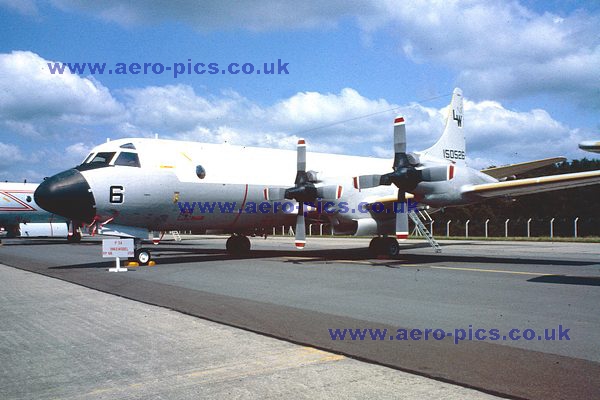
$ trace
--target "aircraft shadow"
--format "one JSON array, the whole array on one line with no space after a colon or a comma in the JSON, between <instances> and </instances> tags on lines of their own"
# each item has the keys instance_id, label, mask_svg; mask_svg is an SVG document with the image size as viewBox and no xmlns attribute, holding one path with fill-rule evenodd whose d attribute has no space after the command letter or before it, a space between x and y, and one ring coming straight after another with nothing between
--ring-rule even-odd
<instances>
[{"instance_id":1,"label":"aircraft shadow","mask_svg":"<svg viewBox=\"0 0 600 400\"><path fill-rule=\"evenodd\" d=\"M215 241L204 244L184 244L180 243L174 244L145 245L144 247L151 251L153 258L159 266L172 264L197 263L221 261L284 258L283 262L292 264L362 262L376 266L382 266L390 268L401 268L406 264L414 265L450 262L456 263L475 264L480 268L482 264L543 265L576 266L587 266L597 264L591 261L556 260L529 258L519 258L507 256L498 256L431 254L410 254L409 250L428 248L428 243L418 243L402 246L400 254L396 258L372 257L369 253L367 248L322 249L314 250L305 249L301 251L292 249L262 250L252 250L249 254L237 256L228 254L225 249L205 248L215 244ZM48 267L52 269L76 269L80 268L99 269L108 268L114 265L114 261L110 260L105 262L85 263L62 266ZM37 240L29 245L57 244L57 242ZM98 246L100 242L88 241L81 244ZM444 247L454 245L448 242Z\"/></svg>"},{"instance_id":2,"label":"aircraft shadow","mask_svg":"<svg viewBox=\"0 0 600 400\"><path fill-rule=\"evenodd\" d=\"M6 246L29 246L52 245L65 245L69 244L65 238L10 238L8 239L2 239L2 244ZM95 241L82 241L78 243L72 243L72 245L101 245L101 242Z\"/></svg>"},{"instance_id":3,"label":"aircraft shadow","mask_svg":"<svg viewBox=\"0 0 600 400\"><path fill-rule=\"evenodd\" d=\"M242 260L284 258L291 258L282 262L298 264L317 263L337 263L363 261L367 263L371 262L374 266L384 266L392 268L400 268L405 264L420 265L449 262L471 264L476 264L479 269L482 264L544 265L577 266L587 266L597 264L591 261L555 260L529 258L525 259L512 257L451 255L437 254L418 254L402 253L395 258L375 258L369 255L367 248L336 249L304 250L300 251L294 250L253 250L250 254L238 256L227 254L224 249L183 249L179 247L161 247L150 249L159 266L174 264ZM113 265L112 260L111 262L79 264L61 267L51 267L55 269L86 268L106 268Z\"/></svg>"},{"instance_id":4,"label":"aircraft shadow","mask_svg":"<svg viewBox=\"0 0 600 400\"><path fill-rule=\"evenodd\" d=\"M600 286L600 277L589 277L577 276L555 275L546 275L533 278L528 280L528 282L545 283L562 284L575 285L579 285Z\"/></svg>"}]
</instances>

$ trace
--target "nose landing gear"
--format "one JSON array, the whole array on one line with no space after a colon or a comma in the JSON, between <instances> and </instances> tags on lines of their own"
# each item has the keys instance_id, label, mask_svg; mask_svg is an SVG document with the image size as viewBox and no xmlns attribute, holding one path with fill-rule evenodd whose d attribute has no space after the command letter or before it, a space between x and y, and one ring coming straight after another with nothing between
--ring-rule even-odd
<instances>
[{"instance_id":1,"label":"nose landing gear","mask_svg":"<svg viewBox=\"0 0 600 400\"><path fill-rule=\"evenodd\" d=\"M151 262L153 263L151 254L149 250L145 248L142 248L142 240L137 238L134 241L134 246L135 248L133 260L129 259L143 266L149 265Z\"/></svg>"},{"instance_id":2,"label":"nose landing gear","mask_svg":"<svg viewBox=\"0 0 600 400\"><path fill-rule=\"evenodd\" d=\"M148 263L152 260L150 251L146 249L141 248L136 250L135 249L134 257L136 262L137 262L141 265L148 265Z\"/></svg>"}]
</instances>

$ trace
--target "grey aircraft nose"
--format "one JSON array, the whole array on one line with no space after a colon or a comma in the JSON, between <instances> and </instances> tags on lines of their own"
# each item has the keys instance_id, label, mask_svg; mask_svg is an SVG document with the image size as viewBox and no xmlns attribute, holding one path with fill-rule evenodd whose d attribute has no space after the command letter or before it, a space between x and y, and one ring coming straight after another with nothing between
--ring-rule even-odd
<instances>
[{"instance_id":1,"label":"grey aircraft nose","mask_svg":"<svg viewBox=\"0 0 600 400\"><path fill-rule=\"evenodd\" d=\"M92 221L96 214L95 207L95 200L88 183L81 173L75 169L70 169L53 176L45 180L39 185L34 194L35 202L41 207L47 211L73 220L88 223Z\"/></svg>"}]
</instances>

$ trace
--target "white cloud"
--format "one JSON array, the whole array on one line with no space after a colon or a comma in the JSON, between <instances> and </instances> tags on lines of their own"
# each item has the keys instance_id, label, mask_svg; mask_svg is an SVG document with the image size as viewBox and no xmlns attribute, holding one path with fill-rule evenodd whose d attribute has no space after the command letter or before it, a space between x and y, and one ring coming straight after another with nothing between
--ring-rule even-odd
<instances>
[{"instance_id":1,"label":"white cloud","mask_svg":"<svg viewBox=\"0 0 600 400\"><path fill-rule=\"evenodd\" d=\"M120 104L113 98L108 89L93 78L86 78L67 72L63 74L51 74L46 63L50 62L31 52L25 51L14 51L9 54L0 54L0 117L6 127L17 133L27 136L35 136L50 132L58 127L68 124L96 124L100 122L106 122L119 117L123 113Z\"/></svg>"},{"instance_id":2,"label":"white cloud","mask_svg":"<svg viewBox=\"0 0 600 400\"><path fill-rule=\"evenodd\" d=\"M125 103L129 118L128 131L134 126L146 134L156 133L181 139L249 145L294 148L298 137L307 137L313 147L322 151L349 152L357 141L365 144L365 139L372 139L382 134L382 125L375 119L359 119L350 124L331 124L395 107L383 99L373 100L363 97L355 89L345 88L339 94L310 92L302 92L268 106L261 106L233 91L225 91L218 95L199 95L188 85L178 85L125 90ZM323 129L311 130L323 126L328 126Z\"/></svg>"},{"instance_id":3,"label":"white cloud","mask_svg":"<svg viewBox=\"0 0 600 400\"><path fill-rule=\"evenodd\" d=\"M25 159L20 150L17 146L0 142L0 154L2 155L0 158L0 167L6 167L11 165L17 162L22 161Z\"/></svg>"},{"instance_id":4,"label":"white cloud","mask_svg":"<svg viewBox=\"0 0 600 400\"><path fill-rule=\"evenodd\" d=\"M442 132L446 110L411 103L401 107L384 99L369 99L350 87L335 93L300 92L266 106L230 90L217 93L198 93L188 85L173 85L126 89L119 92L123 100L118 102L110 91L99 83L79 76L48 77L35 68L44 68L45 60L33 53L17 52L0 56L0 97L0 113L6 133L22 139L38 135L37 140L29 146L27 160L15 145L0 144L0 150L7 162L4 169L10 169L15 179L20 179L21 171L36 166L42 176L79 163L93 145L103 142L106 137L150 136L157 132L161 137L209 142L269 147L294 148L299 137L305 137L312 151L393 157L392 120L397 113L403 114L407 121L408 151L422 150L433 144ZM544 110L538 109L522 112L506 109L499 101L466 101L464 122L469 160L479 167L517 162L558 155L581 157L576 145L587 134L560 122ZM43 135L51 129L53 133L52 142ZM83 132L78 137L73 131Z\"/></svg>"},{"instance_id":5,"label":"white cloud","mask_svg":"<svg viewBox=\"0 0 600 400\"><path fill-rule=\"evenodd\" d=\"M91 148L98 144L92 144L92 145L81 143L83 142L79 142L68 146L65 148L65 152L69 157L77 159L81 162L90 152Z\"/></svg>"},{"instance_id":6,"label":"white cloud","mask_svg":"<svg viewBox=\"0 0 600 400\"><path fill-rule=\"evenodd\" d=\"M440 0L436 1L415 1L399 3L393 0L381 3L382 13L361 18L362 27L368 31L380 30L383 22L398 39L400 47L406 56L418 63L433 62L449 67L458 73L458 82L473 97L485 98L512 97L543 93L566 95L587 106L600 107L598 96L600 88L600 41L597 32L600 21L600 16L580 10L565 16L560 16L547 12L542 14L534 12L517 2L498 2L483 0Z\"/></svg>"},{"instance_id":7,"label":"white cloud","mask_svg":"<svg viewBox=\"0 0 600 400\"><path fill-rule=\"evenodd\" d=\"M53 0L55 5L66 11L79 11L124 25L155 24L167 21L182 22L202 31L241 29L259 31L301 29L320 29L334 26L346 18L354 18L363 31L363 42L370 43L369 32L387 31L398 43L398 50L417 63L436 63L452 70L457 74L457 81L473 98L510 98L542 93L566 96L587 107L600 108L600 39L598 35L600 16L593 5L586 5L591 11L580 9L565 15L535 12L519 1L501 2L489 0L417 0L408 2L395 0L345 1L293 1L289 0L239 1L233 6L225 2L188 0L166 3L160 0L123 2L115 0L92 2L80 0Z\"/></svg>"},{"instance_id":8,"label":"white cloud","mask_svg":"<svg viewBox=\"0 0 600 400\"><path fill-rule=\"evenodd\" d=\"M407 121L408 151L422 150L434 143L442 132L447 108L439 109L412 103L402 107L382 99L368 99L352 88L346 88L337 93L301 92L266 106L261 106L233 91L222 92L218 95L198 94L188 85L127 89L125 105L129 116L129 130L179 139L269 147L294 148L298 137L306 137L311 150L392 158L392 120L397 113L404 115ZM493 101L474 102L465 100L465 130L469 157L477 165L503 164L559 155L576 157L577 144L582 138L582 133L556 120L545 110L538 109L522 112L506 109L501 103Z\"/></svg>"},{"instance_id":9,"label":"white cloud","mask_svg":"<svg viewBox=\"0 0 600 400\"><path fill-rule=\"evenodd\" d=\"M483 101L478 103L466 101L464 107L465 117L464 128L466 132L467 144L467 151L470 157L497 165L562 155L576 157L577 144L582 138L581 132L577 129L573 129L554 119L544 110L536 109L525 112L518 112L504 108L500 103L492 101Z\"/></svg>"},{"instance_id":10,"label":"white cloud","mask_svg":"<svg viewBox=\"0 0 600 400\"><path fill-rule=\"evenodd\" d=\"M251 113L254 106L236 92L228 91L223 92L220 97L211 95L204 97L196 95L193 88L187 85L169 85L159 87L155 86L124 90L128 112L130 116L129 122L141 127L155 131L163 131L168 130L172 132L187 131L193 129L200 124L206 124L220 120L224 123L230 123L224 120L225 115L238 121L235 111L239 108L240 113L246 114Z\"/></svg>"},{"instance_id":11,"label":"white cloud","mask_svg":"<svg viewBox=\"0 0 600 400\"><path fill-rule=\"evenodd\" d=\"M8 181L20 180L24 177L21 174L20 168L14 168L26 160L18 146L13 145L0 142L0 181L10 180ZM16 176L15 174L20 174Z\"/></svg>"}]
</instances>

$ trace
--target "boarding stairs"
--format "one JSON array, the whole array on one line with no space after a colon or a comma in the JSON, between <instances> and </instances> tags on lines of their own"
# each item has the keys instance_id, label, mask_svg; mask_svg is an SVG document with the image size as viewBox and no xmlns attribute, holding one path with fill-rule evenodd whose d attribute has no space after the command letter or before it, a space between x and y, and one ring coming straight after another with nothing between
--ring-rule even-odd
<instances>
[{"instance_id":1,"label":"boarding stairs","mask_svg":"<svg viewBox=\"0 0 600 400\"><path fill-rule=\"evenodd\" d=\"M427 240L430 245L434 249L436 253L441 253L441 247L427 228L424 224L422 220L431 222L432 220L430 216L425 209L421 210L416 211L412 210L408 212L408 216L411 218L415 225L415 228L413 232L413 236L423 236Z\"/></svg>"}]
</instances>

